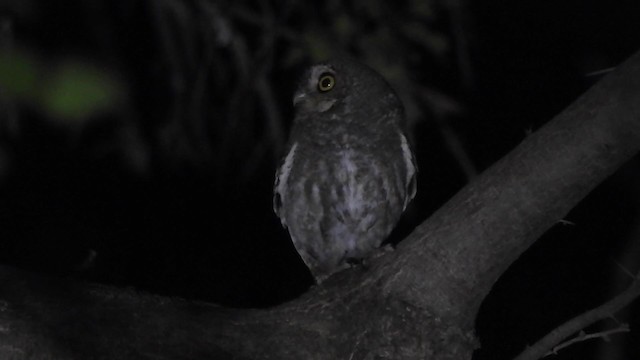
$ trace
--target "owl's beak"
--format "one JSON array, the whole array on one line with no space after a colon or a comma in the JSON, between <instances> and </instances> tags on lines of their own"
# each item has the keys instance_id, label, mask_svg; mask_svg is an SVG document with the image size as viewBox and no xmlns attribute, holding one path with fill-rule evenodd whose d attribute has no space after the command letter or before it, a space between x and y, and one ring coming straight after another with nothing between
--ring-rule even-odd
<instances>
[{"instance_id":1,"label":"owl's beak","mask_svg":"<svg viewBox=\"0 0 640 360\"><path fill-rule=\"evenodd\" d=\"M336 101L335 99L325 99L314 96L304 92L299 92L294 95L293 99L293 103L294 107L299 105L307 111L324 112L328 110L333 106Z\"/></svg>"},{"instance_id":2,"label":"owl's beak","mask_svg":"<svg viewBox=\"0 0 640 360\"><path fill-rule=\"evenodd\" d=\"M307 97L307 95L305 93L301 92L297 93L296 93L293 98L293 103L294 107L305 100Z\"/></svg>"}]
</instances>

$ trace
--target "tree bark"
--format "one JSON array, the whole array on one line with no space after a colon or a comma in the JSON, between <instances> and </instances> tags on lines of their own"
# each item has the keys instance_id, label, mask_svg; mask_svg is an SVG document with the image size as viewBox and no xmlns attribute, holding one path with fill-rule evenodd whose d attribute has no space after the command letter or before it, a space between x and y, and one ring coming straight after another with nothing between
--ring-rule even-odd
<instances>
[{"instance_id":1,"label":"tree bark","mask_svg":"<svg viewBox=\"0 0 640 360\"><path fill-rule=\"evenodd\" d=\"M640 150L640 53L637 53L547 124L467 186L420 226L392 252L371 260L368 265L338 273L297 299L270 309L258 310L232 309L61 279L48 278L0 266L0 358L21 359L413 359L469 359L478 344L473 334L473 324L480 304L497 279L513 261L597 185Z\"/></svg>"}]
</instances>

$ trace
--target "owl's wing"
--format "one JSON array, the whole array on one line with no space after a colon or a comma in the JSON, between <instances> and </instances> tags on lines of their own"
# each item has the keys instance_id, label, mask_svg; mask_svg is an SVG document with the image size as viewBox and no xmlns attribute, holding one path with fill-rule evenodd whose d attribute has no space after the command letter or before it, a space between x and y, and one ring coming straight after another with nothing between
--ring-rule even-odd
<instances>
[{"instance_id":1,"label":"owl's wing","mask_svg":"<svg viewBox=\"0 0 640 360\"><path fill-rule=\"evenodd\" d=\"M283 205L287 199L287 193L289 177L294 161L298 144L297 143L293 143L284 159L282 161L276 172L274 187L273 206L274 211L281 221L283 227L287 228L286 219L283 212Z\"/></svg>"},{"instance_id":2,"label":"owl's wing","mask_svg":"<svg viewBox=\"0 0 640 360\"><path fill-rule=\"evenodd\" d=\"M275 213L280 219L283 227L287 228L284 218L281 213L282 205L282 197L278 190L279 181L278 174L277 172L276 174L276 178L274 186L273 203L273 208Z\"/></svg>"},{"instance_id":3,"label":"owl's wing","mask_svg":"<svg viewBox=\"0 0 640 360\"><path fill-rule=\"evenodd\" d=\"M406 137L403 133L400 133L401 143L401 148L402 150L405 168L405 178L406 194L404 203L403 207L403 211L411 200L414 198L417 190L417 179L416 179L418 170L414 154L410 147Z\"/></svg>"}]
</instances>

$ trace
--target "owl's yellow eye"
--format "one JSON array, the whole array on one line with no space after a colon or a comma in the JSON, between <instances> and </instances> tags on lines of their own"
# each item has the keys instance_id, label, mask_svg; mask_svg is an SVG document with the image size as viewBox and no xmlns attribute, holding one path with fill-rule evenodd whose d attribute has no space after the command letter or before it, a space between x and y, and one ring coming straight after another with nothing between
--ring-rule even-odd
<instances>
[{"instance_id":1,"label":"owl's yellow eye","mask_svg":"<svg viewBox=\"0 0 640 360\"><path fill-rule=\"evenodd\" d=\"M327 92L333 89L335 85L335 78L332 74L328 73L323 73L319 78L317 87L320 92Z\"/></svg>"}]
</instances>

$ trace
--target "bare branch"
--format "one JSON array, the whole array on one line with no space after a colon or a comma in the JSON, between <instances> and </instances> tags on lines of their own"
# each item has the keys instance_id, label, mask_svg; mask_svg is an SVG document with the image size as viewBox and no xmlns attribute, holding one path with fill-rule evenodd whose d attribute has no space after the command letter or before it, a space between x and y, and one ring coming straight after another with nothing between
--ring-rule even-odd
<instances>
[{"instance_id":1,"label":"bare branch","mask_svg":"<svg viewBox=\"0 0 640 360\"><path fill-rule=\"evenodd\" d=\"M640 281L636 278L628 289L610 301L596 308L586 312L568 321L552 331L545 336L535 344L525 350L513 360L536 360L548 355L577 342L586 340L591 338L600 337L614 333L625 331L630 331L625 326L605 332L597 334L581 334L574 338L562 344L558 345L562 340L598 321L609 318L637 298L640 294Z\"/></svg>"},{"instance_id":2,"label":"bare branch","mask_svg":"<svg viewBox=\"0 0 640 360\"><path fill-rule=\"evenodd\" d=\"M424 304L438 304L437 308L459 311L461 303L469 303L468 310L475 314L482 300L502 273L515 260L548 229L556 224L590 191L640 150L640 52L636 54L593 87L553 120L528 137L515 149L463 189L399 244L396 252L403 255L389 259L388 268L383 271L390 274L387 291L400 293Z\"/></svg>"},{"instance_id":3,"label":"bare branch","mask_svg":"<svg viewBox=\"0 0 640 360\"><path fill-rule=\"evenodd\" d=\"M595 333L589 334L582 331L575 337L554 347L551 351L547 352L544 356L557 355L558 351L562 349L570 346L576 343L592 339L596 339L601 338L605 340L605 341L609 341L609 336L618 333L625 333L630 331L629 324L622 324L618 327L613 329Z\"/></svg>"}]
</instances>

